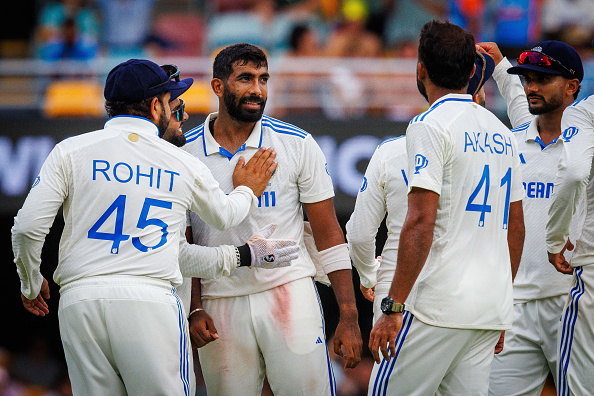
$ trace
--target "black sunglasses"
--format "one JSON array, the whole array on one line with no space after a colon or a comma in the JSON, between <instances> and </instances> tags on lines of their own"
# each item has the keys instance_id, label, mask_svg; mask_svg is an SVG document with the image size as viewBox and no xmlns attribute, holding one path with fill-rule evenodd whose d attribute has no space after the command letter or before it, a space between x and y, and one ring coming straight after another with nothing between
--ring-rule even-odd
<instances>
[{"instance_id":1,"label":"black sunglasses","mask_svg":"<svg viewBox=\"0 0 594 396\"><path fill-rule=\"evenodd\" d=\"M166 72L168 76L167 80L163 82L153 86L149 87L149 90L151 90L162 87L169 83L171 79L175 79L176 83L180 81L179 73L180 74L179 68L175 65L169 64L165 64L167 65L161 65L160 67Z\"/></svg>"},{"instance_id":2,"label":"black sunglasses","mask_svg":"<svg viewBox=\"0 0 594 396\"><path fill-rule=\"evenodd\" d=\"M174 110L172 110L172 115L175 115L177 119L178 122L181 122L183 120L185 109L185 103L183 99L179 98L179 102L180 102L179 106Z\"/></svg>"}]
</instances>

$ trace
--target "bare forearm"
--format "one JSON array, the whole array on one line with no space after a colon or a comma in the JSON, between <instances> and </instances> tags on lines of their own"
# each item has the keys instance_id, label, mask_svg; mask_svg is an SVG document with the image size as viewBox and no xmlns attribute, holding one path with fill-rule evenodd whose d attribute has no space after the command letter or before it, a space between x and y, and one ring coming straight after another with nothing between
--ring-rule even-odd
<instances>
[{"instance_id":1,"label":"bare forearm","mask_svg":"<svg viewBox=\"0 0 594 396\"><path fill-rule=\"evenodd\" d=\"M401 233L396 270L392 283L389 294L396 302L405 302L424 265L429 253L431 247L433 236L433 223L413 223L405 222Z\"/></svg>"},{"instance_id":2,"label":"bare forearm","mask_svg":"<svg viewBox=\"0 0 594 396\"><path fill-rule=\"evenodd\" d=\"M357 320L358 316L355 300L354 290L352 282L351 270L344 270L334 271L328 274L328 278L329 278L339 307L341 319L346 319Z\"/></svg>"},{"instance_id":3,"label":"bare forearm","mask_svg":"<svg viewBox=\"0 0 594 396\"><path fill-rule=\"evenodd\" d=\"M521 200L510 204L509 213L508 238L508 242L512 275L512 280L515 279L520 263L523 249L525 234L525 230L523 216L523 208Z\"/></svg>"},{"instance_id":4,"label":"bare forearm","mask_svg":"<svg viewBox=\"0 0 594 396\"><path fill-rule=\"evenodd\" d=\"M190 311L192 311L198 308L202 308L201 295L201 286L200 279L198 278L192 278L192 285L191 296Z\"/></svg>"}]
</instances>

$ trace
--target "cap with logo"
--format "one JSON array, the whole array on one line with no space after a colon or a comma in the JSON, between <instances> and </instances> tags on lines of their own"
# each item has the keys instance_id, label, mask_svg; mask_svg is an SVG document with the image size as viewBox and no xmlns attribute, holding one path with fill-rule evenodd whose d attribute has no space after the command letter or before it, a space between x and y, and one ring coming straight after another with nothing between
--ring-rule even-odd
<instances>
[{"instance_id":1,"label":"cap with logo","mask_svg":"<svg viewBox=\"0 0 594 396\"><path fill-rule=\"evenodd\" d=\"M562 42L554 40L548 40L539 42L529 50L523 52L518 59L518 65L507 70L508 74L523 74L526 70L530 70L543 73L555 75L560 75L569 79L577 79L581 82L583 78L584 74L582 62L580 56L574 48Z\"/></svg>"},{"instance_id":2,"label":"cap with logo","mask_svg":"<svg viewBox=\"0 0 594 396\"><path fill-rule=\"evenodd\" d=\"M110 71L107 77L104 92L105 99L109 101L136 102L140 101L144 99L156 96L168 90L171 94L170 102L178 97L190 88L193 83L193 79L189 78L179 81L179 70L174 65L168 65L169 68L162 67L151 61L139 59L131 59L127 61L119 64Z\"/></svg>"}]
</instances>

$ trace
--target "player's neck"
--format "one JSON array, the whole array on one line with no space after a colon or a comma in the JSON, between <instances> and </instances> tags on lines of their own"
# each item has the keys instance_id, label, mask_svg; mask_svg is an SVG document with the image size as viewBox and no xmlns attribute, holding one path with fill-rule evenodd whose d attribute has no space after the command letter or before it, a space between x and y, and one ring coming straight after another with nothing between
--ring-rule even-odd
<instances>
[{"instance_id":1,"label":"player's neck","mask_svg":"<svg viewBox=\"0 0 594 396\"><path fill-rule=\"evenodd\" d=\"M233 118L227 113L223 111L220 111L218 116L215 120L214 127L211 132L212 132L214 138L220 146L232 153L235 153L246 141L250 135L256 123L248 123L239 121Z\"/></svg>"},{"instance_id":2,"label":"player's neck","mask_svg":"<svg viewBox=\"0 0 594 396\"><path fill-rule=\"evenodd\" d=\"M566 106L562 106L562 107L546 113L538 115L537 122L537 127L541 141L546 145L553 141L561 135L561 121L564 110Z\"/></svg>"},{"instance_id":3,"label":"player's neck","mask_svg":"<svg viewBox=\"0 0 594 396\"><path fill-rule=\"evenodd\" d=\"M439 99L449 94L466 94L466 87L460 90L453 90L441 87L431 84L431 87L427 86L427 94L430 106L431 106Z\"/></svg>"}]
</instances>

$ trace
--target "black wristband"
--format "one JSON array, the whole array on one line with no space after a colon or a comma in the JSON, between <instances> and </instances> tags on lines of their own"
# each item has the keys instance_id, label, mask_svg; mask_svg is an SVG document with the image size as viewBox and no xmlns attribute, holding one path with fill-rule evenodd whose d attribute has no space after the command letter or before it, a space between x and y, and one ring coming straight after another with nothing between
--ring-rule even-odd
<instances>
[{"instance_id":1,"label":"black wristband","mask_svg":"<svg viewBox=\"0 0 594 396\"><path fill-rule=\"evenodd\" d=\"M246 244L237 247L238 250L240 255L240 262L239 266L251 266L251 254L249 246Z\"/></svg>"}]
</instances>

